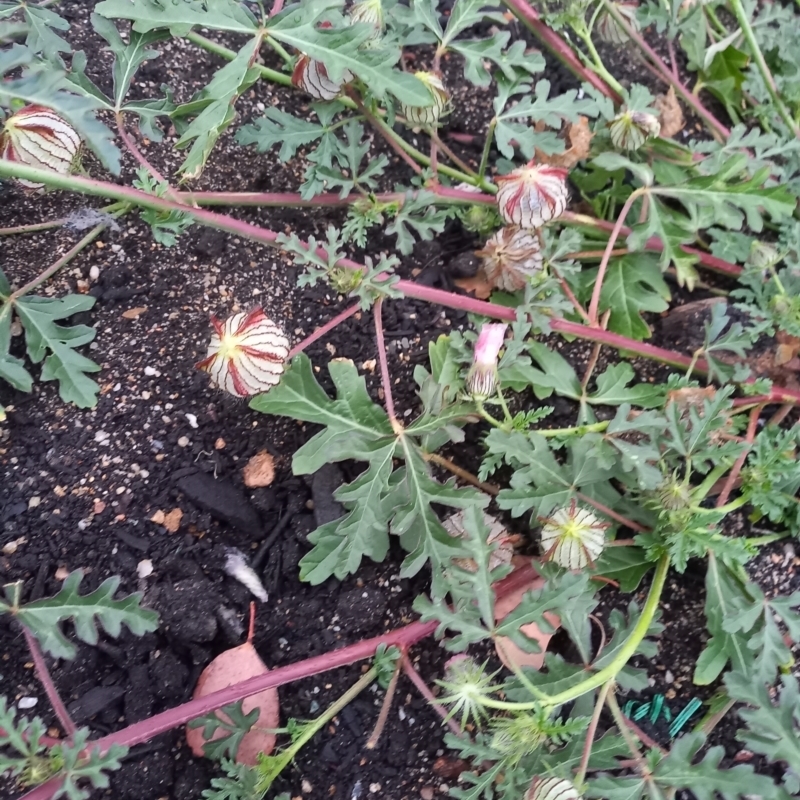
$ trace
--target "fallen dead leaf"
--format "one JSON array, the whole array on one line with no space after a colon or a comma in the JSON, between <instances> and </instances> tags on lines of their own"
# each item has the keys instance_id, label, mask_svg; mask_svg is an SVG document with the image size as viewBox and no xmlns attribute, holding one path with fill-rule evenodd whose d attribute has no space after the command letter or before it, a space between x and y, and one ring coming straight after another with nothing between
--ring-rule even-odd
<instances>
[{"instance_id":1,"label":"fallen dead leaf","mask_svg":"<svg viewBox=\"0 0 800 800\"><path fill-rule=\"evenodd\" d=\"M685 121L681 107L676 95L673 87L670 87L667 93L658 96L653 104L658 112L660 126L661 124L660 136L664 138L669 138L673 137L685 127Z\"/></svg>"},{"instance_id":2,"label":"fallen dead leaf","mask_svg":"<svg viewBox=\"0 0 800 800\"><path fill-rule=\"evenodd\" d=\"M469 278L457 279L453 281L456 286L469 293L473 293L476 298L485 300L489 298L494 289L480 269L475 276Z\"/></svg>"},{"instance_id":3,"label":"fallen dead leaf","mask_svg":"<svg viewBox=\"0 0 800 800\"><path fill-rule=\"evenodd\" d=\"M147 311L147 307L137 307L123 311L121 317L131 320L136 319Z\"/></svg>"},{"instance_id":4,"label":"fallen dead leaf","mask_svg":"<svg viewBox=\"0 0 800 800\"><path fill-rule=\"evenodd\" d=\"M543 632L535 622L521 625L519 630L527 637L537 642L541 651L537 653L526 653L508 637L498 636L495 640L495 647L499 658L507 668L529 667L537 670L541 669L549 642L560 625L560 620L557 615L547 612L543 615L553 628L549 633ZM495 605L495 618L498 623L516 609L525 593L541 588L545 580L534 571L529 580L498 599ZM515 556L512 563L519 564L529 560Z\"/></svg>"},{"instance_id":5,"label":"fallen dead leaf","mask_svg":"<svg viewBox=\"0 0 800 800\"><path fill-rule=\"evenodd\" d=\"M254 607L251 603L251 622L247 641L241 645L223 652L206 667L200 676L192 698L197 699L253 677L270 672L252 645L254 621ZM269 755L275 747L276 735L265 731L278 728L280 713L278 690L272 688L246 698L242 701L242 710L246 714L257 708L260 713L255 726L241 739L235 758L236 762L252 766L256 765L260 754ZM195 756L203 756L203 727L192 728L187 726L186 733L187 743ZM216 730L212 740L225 735L224 730ZM225 721L229 718L218 710L217 715Z\"/></svg>"},{"instance_id":6,"label":"fallen dead leaf","mask_svg":"<svg viewBox=\"0 0 800 800\"><path fill-rule=\"evenodd\" d=\"M165 516L163 524L167 531L171 533L176 533L180 526L183 514L182 510L179 508L175 508L167 514Z\"/></svg>"},{"instance_id":7,"label":"fallen dead leaf","mask_svg":"<svg viewBox=\"0 0 800 800\"><path fill-rule=\"evenodd\" d=\"M275 479L274 459L272 455L265 450L261 450L249 460L246 466L242 469L242 473L244 484L250 488L257 488L270 486Z\"/></svg>"},{"instance_id":8,"label":"fallen dead leaf","mask_svg":"<svg viewBox=\"0 0 800 800\"><path fill-rule=\"evenodd\" d=\"M782 331L778 331L776 336L777 344L775 355L775 366L781 366L789 364L800 352L800 338L791 335Z\"/></svg>"},{"instance_id":9,"label":"fallen dead leaf","mask_svg":"<svg viewBox=\"0 0 800 800\"><path fill-rule=\"evenodd\" d=\"M590 129L587 117L580 116L578 122L570 125L566 132L566 139L570 146L562 153L546 154L537 148L535 150L535 158L537 162L568 169L572 168L575 164L589 156L591 141L594 135Z\"/></svg>"}]
</instances>

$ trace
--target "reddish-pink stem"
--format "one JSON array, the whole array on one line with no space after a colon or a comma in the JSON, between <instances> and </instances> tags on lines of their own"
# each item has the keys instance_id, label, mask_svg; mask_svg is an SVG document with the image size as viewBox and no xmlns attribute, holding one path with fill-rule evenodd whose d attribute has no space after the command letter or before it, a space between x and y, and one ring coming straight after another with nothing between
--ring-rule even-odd
<instances>
[{"instance_id":1,"label":"reddish-pink stem","mask_svg":"<svg viewBox=\"0 0 800 800\"><path fill-rule=\"evenodd\" d=\"M464 735L458 725L447 713L443 706L438 701L428 686L419 674L411 662L406 652L401 655L401 663L404 672L420 693L428 702L433 709L444 721L453 733L460 738Z\"/></svg>"},{"instance_id":2,"label":"reddish-pink stem","mask_svg":"<svg viewBox=\"0 0 800 800\"><path fill-rule=\"evenodd\" d=\"M382 318L383 297L379 297L373 307L375 327L375 333L381 376L384 392L384 400L388 417L393 429L397 430L401 428L396 416L391 384L391 377L389 371L385 345Z\"/></svg>"},{"instance_id":3,"label":"reddish-pink stem","mask_svg":"<svg viewBox=\"0 0 800 800\"><path fill-rule=\"evenodd\" d=\"M749 446L741 453L734 464L718 497L716 504L717 509L725 506L748 456L757 431L757 425L764 405L758 405L750 411L748 427L746 435L746 440Z\"/></svg>"},{"instance_id":4,"label":"reddish-pink stem","mask_svg":"<svg viewBox=\"0 0 800 800\"><path fill-rule=\"evenodd\" d=\"M328 322L318 328L311 334L297 344L289 351L288 358L292 358L300 352L331 331L344 321L359 311L360 307L360 303L356 303L334 317Z\"/></svg>"},{"instance_id":5,"label":"reddish-pink stem","mask_svg":"<svg viewBox=\"0 0 800 800\"><path fill-rule=\"evenodd\" d=\"M67 737L72 737L77 729L59 695L48 669L38 641L25 625L21 625L28 648L31 654L36 672L56 715Z\"/></svg>"},{"instance_id":6,"label":"reddish-pink stem","mask_svg":"<svg viewBox=\"0 0 800 800\"><path fill-rule=\"evenodd\" d=\"M275 0L269 15L271 17L275 16L281 12L283 8L284 4L284 0Z\"/></svg>"},{"instance_id":7,"label":"reddish-pink stem","mask_svg":"<svg viewBox=\"0 0 800 800\"><path fill-rule=\"evenodd\" d=\"M649 529L630 519L614 511L604 504L580 492L576 492L576 496L583 501L591 505L595 508L616 521L622 525L638 532L647 532Z\"/></svg>"},{"instance_id":8,"label":"reddish-pink stem","mask_svg":"<svg viewBox=\"0 0 800 800\"><path fill-rule=\"evenodd\" d=\"M569 45L555 32L542 21L533 7L525 0L503 0L504 3L520 21L527 26L542 43L574 74L583 80L589 83L616 103L621 103L622 99L606 82L590 69L583 65Z\"/></svg>"}]
</instances>

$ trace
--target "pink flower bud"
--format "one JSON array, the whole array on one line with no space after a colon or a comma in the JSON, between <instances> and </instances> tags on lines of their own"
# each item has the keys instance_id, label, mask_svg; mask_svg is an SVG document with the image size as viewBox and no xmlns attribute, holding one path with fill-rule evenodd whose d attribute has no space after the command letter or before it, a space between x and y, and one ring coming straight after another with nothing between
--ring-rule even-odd
<instances>
[{"instance_id":1,"label":"pink flower bud","mask_svg":"<svg viewBox=\"0 0 800 800\"><path fill-rule=\"evenodd\" d=\"M524 288L528 280L543 269L543 257L541 253L539 239L535 232L508 225L496 232L476 254L483 258L483 270L490 284L497 289L513 292Z\"/></svg>"},{"instance_id":2,"label":"pink flower bud","mask_svg":"<svg viewBox=\"0 0 800 800\"><path fill-rule=\"evenodd\" d=\"M352 81L355 76L346 68L342 73L341 79L337 82L330 79L326 68L322 62L312 59L303 53L297 60L292 76L292 84L316 99L328 101L334 99L340 94L342 86Z\"/></svg>"},{"instance_id":3,"label":"pink flower bud","mask_svg":"<svg viewBox=\"0 0 800 800\"><path fill-rule=\"evenodd\" d=\"M486 323L481 329L474 351L473 363L468 374L466 382L467 391L475 400L484 400L495 393L497 382L497 360L503 345L507 324L503 323Z\"/></svg>"},{"instance_id":4,"label":"pink flower bud","mask_svg":"<svg viewBox=\"0 0 800 800\"><path fill-rule=\"evenodd\" d=\"M544 165L537 166L531 161L526 167L520 168L496 179L499 186L497 200L499 213L506 224L513 225L528 229L536 229L562 214L567 205L568 193L566 181L567 173L566 169Z\"/></svg>"},{"instance_id":5,"label":"pink flower bud","mask_svg":"<svg viewBox=\"0 0 800 800\"><path fill-rule=\"evenodd\" d=\"M207 357L196 364L197 368L209 373L213 381L218 387L235 396L244 397L268 391L280 381L289 352L289 341L280 327L267 317L261 308L256 308L251 311L238 313L221 322L212 316L211 320L215 331L211 338Z\"/></svg>"},{"instance_id":6,"label":"pink flower bud","mask_svg":"<svg viewBox=\"0 0 800 800\"><path fill-rule=\"evenodd\" d=\"M81 139L75 129L60 116L48 108L37 105L30 105L23 108L8 118L0 135L0 159L23 164L32 167L51 170L61 174L69 174L77 162L81 146ZM42 189L44 184L19 179L19 183L28 189Z\"/></svg>"}]
</instances>

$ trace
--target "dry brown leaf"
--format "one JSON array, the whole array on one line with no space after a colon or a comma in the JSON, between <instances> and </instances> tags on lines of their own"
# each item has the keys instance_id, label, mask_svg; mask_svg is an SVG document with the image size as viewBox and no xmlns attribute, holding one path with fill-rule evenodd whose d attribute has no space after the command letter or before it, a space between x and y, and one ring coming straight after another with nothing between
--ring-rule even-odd
<instances>
[{"instance_id":1,"label":"dry brown leaf","mask_svg":"<svg viewBox=\"0 0 800 800\"><path fill-rule=\"evenodd\" d=\"M800 338L795 337L782 331L778 331L776 338L778 343L776 349L774 362L776 366L783 366L789 364L800 352Z\"/></svg>"},{"instance_id":2,"label":"dry brown leaf","mask_svg":"<svg viewBox=\"0 0 800 800\"><path fill-rule=\"evenodd\" d=\"M180 526L183 514L182 510L180 508L176 508L165 515L163 524L167 531L171 533L176 533Z\"/></svg>"},{"instance_id":3,"label":"dry brown leaf","mask_svg":"<svg viewBox=\"0 0 800 800\"><path fill-rule=\"evenodd\" d=\"M539 644L540 653L526 653L508 637L498 636L495 640L495 646L499 659L510 669L517 667L529 667L537 670L541 669L549 642L555 632L560 626L560 620L557 615L547 612L543 615L554 629L551 633L544 633L536 623L521 625L519 630L525 635ZM495 604L495 620L498 622L516 609L525 593L541 588L544 584L544 579L534 572L528 582L512 590L498 599ZM519 563L517 556L513 562Z\"/></svg>"},{"instance_id":4,"label":"dry brown leaf","mask_svg":"<svg viewBox=\"0 0 800 800\"><path fill-rule=\"evenodd\" d=\"M453 281L456 286L469 293L473 293L476 298L484 300L489 298L493 290L492 286L487 280L481 269L475 276L469 278L457 279Z\"/></svg>"},{"instance_id":5,"label":"dry brown leaf","mask_svg":"<svg viewBox=\"0 0 800 800\"><path fill-rule=\"evenodd\" d=\"M266 674L269 670L258 655L252 644L254 605L251 605L251 621L248 639L244 644L221 653L202 672L193 695L194 700L253 677ZM255 726L241 740L235 758L236 762L250 766L256 766L259 754L269 755L275 747L276 735L265 731L278 728L280 713L278 690L272 688L246 698L242 701L242 711L246 714L257 708L260 712ZM191 728L187 726L186 733L187 743L195 756L203 756L203 727ZM226 734L219 728L211 739L217 739ZM229 718L218 710L217 715L225 721Z\"/></svg>"},{"instance_id":6,"label":"dry brown leaf","mask_svg":"<svg viewBox=\"0 0 800 800\"><path fill-rule=\"evenodd\" d=\"M136 308L129 309L123 312L121 316L126 319L132 320L136 319L147 311L147 307L134 307Z\"/></svg>"},{"instance_id":7,"label":"dry brown leaf","mask_svg":"<svg viewBox=\"0 0 800 800\"><path fill-rule=\"evenodd\" d=\"M673 137L685 127L685 121L681 107L676 95L673 87L670 87L667 93L658 96L653 104L658 112L660 126L661 124L660 136L664 138L669 138Z\"/></svg>"},{"instance_id":8,"label":"dry brown leaf","mask_svg":"<svg viewBox=\"0 0 800 800\"><path fill-rule=\"evenodd\" d=\"M591 143L594 134L590 130L587 117L580 116L578 122L569 126L566 137L570 147L562 153L546 154L537 148L535 150L535 158L537 162L568 169L572 168L575 164L589 156Z\"/></svg>"},{"instance_id":9,"label":"dry brown leaf","mask_svg":"<svg viewBox=\"0 0 800 800\"><path fill-rule=\"evenodd\" d=\"M159 509L154 513L150 519L153 522L158 525L163 525L166 517L164 511Z\"/></svg>"},{"instance_id":10,"label":"dry brown leaf","mask_svg":"<svg viewBox=\"0 0 800 800\"><path fill-rule=\"evenodd\" d=\"M274 480L275 476L274 460L272 455L265 450L261 450L249 460L247 464L242 470L243 480L245 485L250 488L257 488L270 486Z\"/></svg>"}]
</instances>

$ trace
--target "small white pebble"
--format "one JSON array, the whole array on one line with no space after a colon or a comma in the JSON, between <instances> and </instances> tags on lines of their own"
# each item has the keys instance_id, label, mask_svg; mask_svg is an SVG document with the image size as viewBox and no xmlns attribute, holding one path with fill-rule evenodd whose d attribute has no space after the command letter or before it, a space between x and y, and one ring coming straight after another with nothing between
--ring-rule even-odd
<instances>
[{"instance_id":1,"label":"small white pebble","mask_svg":"<svg viewBox=\"0 0 800 800\"><path fill-rule=\"evenodd\" d=\"M151 392L147 391L143 391L141 394L141 398L145 400L149 400L151 396Z\"/></svg>"},{"instance_id":2,"label":"small white pebble","mask_svg":"<svg viewBox=\"0 0 800 800\"><path fill-rule=\"evenodd\" d=\"M41 503L41 497L37 496L34 496L29 499L28 504L28 508L31 509L38 507Z\"/></svg>"},{"instance_id":3,"label":"small white pebble","mask_svg":"<svg viewBox=\"0 0 800 800\"><path fill-rule=\"evenodd\" d=\"M191 428L196 429L198 428L198 424L196 415L190 413L186 413L185 415L188 422Z\"/></svg>"},{"instance_id":4,"label":"small white pebble","mask_svg":"<svg viewBox=\"0 0 800 800\"><path fill-rule=\"evenodd\" d=\"M116 495L120 495L124 494L127 490L125 486L119 486L116 490Z\"/></svg>"},{"instance_id":5,"label":"small white pebble","mask_svg":"<svg viewBox=\"0 0 800 800\"><path fill-rule=\"evenodd\" d=\"M185 436L183 436L178 439L177 443L179 447L186 448L189 444L189 439Z\"/></svg>"},{"instance_id":6,"label":"small white pebble","mask_svg":"<svg viewBox=\"0 0 800 800\"><path fill-rule=\"evenodd\" d=\"M100 270L98 266L94 265L90 268L89 275L90 280L94 281L98 280L100 274Z\"/></svg>"},{"instance_id":7,"label":"small white pebble","mask_svg":"<svg viewBox=\"0 0 800 800\"><path fill-rule=\"evenodd\" d=\"M666 670L665 674L664 675L664 679L666 684L670 684L674 683L674 677L673 673L669 670Z\"/></svg>"},{"instance_id":8,"label":"small white pebble","mask_svg":"<svg viewBox=\"0 0 800 800\"><path fill-rule=\"evenodd\" d=\"M18 708L23 710L30 709L36 706L38 702L38 699L34 697L23 697L17 702Z\"/></svg>"},{"instance_id":9,"label":"small white pebble","mask_svg":"<svg viewBox=\"0 0 800 800\"><path fill-rule=\"evenodd\" d=\"M302 792L307 794L312 792L313 786L307 779L303 779L301 785Z\"/></svg>"},{"instance_id":10,"label":"small white pebble","mask_svg":"<svg viewBox=\"0 0 800 800\"><path fill-rule=\"evenodd\" d=\"M160 372L154 368L147 365L144 369L144 374L149 377L158 376L160 375Z\"/></svg>"},{"instance_id":11,"label":"small white pebble","mask_svg":"<svg viewBox=\"0 0 800 800\"><path fill-rule=\"evenodd\" d=\"M137 574L140 579L148 578L153 572L153 565L151 559L144 559L138 563L137 568Z\"/></svg>"},{"instance_id":12,"label":"small white pebble","mask_svg":"<svg viewBox=\"0 0 800 800\"><path fill-rule=\"evenodd\" d=\"M382 787L380 783L374 783L370 784L369 789L370 793L376 793L380 791Z\"/></svg>"}]
</instances>

